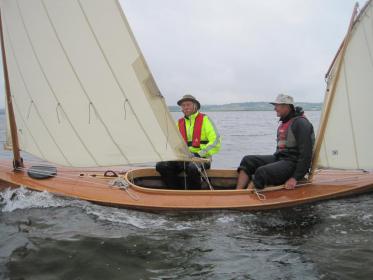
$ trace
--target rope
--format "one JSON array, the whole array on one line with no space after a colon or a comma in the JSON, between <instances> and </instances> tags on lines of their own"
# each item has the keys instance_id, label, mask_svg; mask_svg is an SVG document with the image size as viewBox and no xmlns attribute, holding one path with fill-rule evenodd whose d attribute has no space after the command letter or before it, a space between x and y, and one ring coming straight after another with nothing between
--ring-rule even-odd
<instances>
[{"instance_id":1,"label":"rope","mask_svg":"<svg viewBox=\"0 0 373 280\"><path fill-rule=\"evenodd\" d=\"M347 177L335 179L326 180L317 182L317 184L329 183L338 182L350 181L360 179L358 178L363 176L354 176L352 177ZM262 201L262 200L266 200L266 196L262 193L264 191L260 191L254 187L252 190L253 193L256 194L257 198ZM314 182L305 182L307 183L298 184L297 183L296 188L309 185L314 184ZM284 185L280 185L283 187L280 189L284 188ZM366 173L366 171L363 172ZM271 190L266 190L269 191ZM276 190L278 190L277 188Z\"/></svg>"},{"instance_id":2,"label":"rope","mask_svg":"<svg viewBox=\"0 0 373 280\"><path fill-rule=\"evenodd\" d=\"M203 175L201 172L202 177L204 178L208 185L210 189L210 190L214 190L214 189L210 182L209 178L207 174L207 172L203 163L201 164L203 171Z\"/></svg>"},{"instance_id":3,"label":"rope","mask_svg":"<svg viewBox=\"0 0 373 280\"><path fill-rule=\"evenodd\" d=\"M200 167L196 162L192 161L191 161L196 167L199 172L204 180L206 181L210 189L210 190L214 190L213 186L211 184L209 179L205 168L204 163L203 164L202 162ZM202 172L201 167L201 165L203 170ZM185 162L184 163L185 165Z\"/></svg>"},{"instance_id":4,"label":"rope","mask_svg":"<svg viewBox=\"0 0 373 280\"><path fill-rule=\"evenodd\" d=\"M266 200L266 196L256 189L254 187L253 191L256 195L259 200L262 200L260 201Z\"/></svg>"},{"instance_id":5,"label":"rope","mask_svg":"<svg viewBox=\"0 0 373 280\"><path fill-rule=\"evenodd\" d=\"M131 194L130 190L129 192L130 184L122 178L117 178L109 182L109 185L113 187L115 187L119 189L125 190L129 196L130 197L138 202L139 198L136 194Z\"/></svg>"}]
</instances>

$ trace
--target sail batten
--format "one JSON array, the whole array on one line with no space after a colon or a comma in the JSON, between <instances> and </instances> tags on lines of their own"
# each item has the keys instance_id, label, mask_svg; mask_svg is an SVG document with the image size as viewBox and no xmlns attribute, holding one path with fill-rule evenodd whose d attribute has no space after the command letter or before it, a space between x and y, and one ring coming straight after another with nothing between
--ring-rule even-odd
<instances>
[{"instance_id":1,"label":"sail batten","mask_svg":"<svg viewBox=\"0 0 373 280\"><path fill-rule=\"evenodd\" d=\"M349 35L349 40L345 42L346 46L344 52L340 52L330 73L328 81L328 90L324 101L325 107L329 107L328 118L325 124L325 131L318 160L316 164L322 168L357 169L373 169L373 149L370 147L373 142L373 129L371 118L367 117L367 112L371 111L371 104L373 104L373 61L372 57L373 43L373 20L371 16L373 12L372 1L370 0L355 20ZM329 92L335 92L332 101ZM325 112L323 112L323 120L325 116Z\"/></svg>"},{"instance_id":2,"label":"sail batten","mask_svg":"<svg viewBox=\"0 0 373 280\"><path fill-rule=\"evenodd\" d=\"M188 159L188 152L163 99L144 60L118 2L114 0L64 0L23 0L17 1L1 0L1 8L5 16L4 23L7 29L5 50L9 61L11 90L18 107L15 119L30 132L27 136L20 135L21 149L52 162L72 166L102 166L184 159ZM23 112L29 112L26 119Z\"/></svg>"}]
</instances>

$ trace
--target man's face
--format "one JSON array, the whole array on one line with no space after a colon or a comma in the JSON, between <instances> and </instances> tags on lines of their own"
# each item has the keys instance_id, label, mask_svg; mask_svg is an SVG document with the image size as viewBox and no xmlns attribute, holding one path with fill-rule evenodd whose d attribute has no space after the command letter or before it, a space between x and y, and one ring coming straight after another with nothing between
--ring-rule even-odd
<instances>
[{"instance_id":1,"label":"man's face","mask_svg":"<svg viewBox=\"0 0 373 280\"><path fill-rule=\"evenodd\" d=\"M184 114L184 115L188 117L189 116L196 112L197 107L195 103L191 101L183 101L180 106L182 111Z\"/></svg>"},{"instance_id":2,"label":"man's face","mask_svg":"<svg viewBox=\"0 0 373 280\"><path fill-rule=\"evenodd\" d=\"M274 109L276 112L278 117L282 118L283 117L287 116L290 112L290 106L286 104L276 104L274 105Z\"/></svg>"}]
</instances>

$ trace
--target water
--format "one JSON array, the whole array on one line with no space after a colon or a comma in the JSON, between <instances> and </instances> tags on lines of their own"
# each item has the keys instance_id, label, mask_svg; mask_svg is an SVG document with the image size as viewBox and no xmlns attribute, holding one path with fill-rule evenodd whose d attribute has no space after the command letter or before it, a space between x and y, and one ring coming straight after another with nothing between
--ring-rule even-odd
<instances>
[{"instance_id":1,"label":"water","mask_svg":"<svg viewBox=\"0 0 373 280\"><path fill-rule=\"evenodd\" d=\"M373 195L368 194L345 199L335 200L283 210L250 213L246 212L222 211L199 213L151 213L99 206L87 202L57 197L47 193L32 192L25 189L9 190L0 192L0 279L371 279L373 274ZM272 153L275 145L276 118L273 112L210 112L224 139L222 152L214 158L214 167L236 167L243 155L251 153ZM308 117L317 125L319 118L319 112L307 112ZM10 156L5 151L0 156ZM0 126L1 135L3 140L3 130Z\"/></svg>"}]
</instances>

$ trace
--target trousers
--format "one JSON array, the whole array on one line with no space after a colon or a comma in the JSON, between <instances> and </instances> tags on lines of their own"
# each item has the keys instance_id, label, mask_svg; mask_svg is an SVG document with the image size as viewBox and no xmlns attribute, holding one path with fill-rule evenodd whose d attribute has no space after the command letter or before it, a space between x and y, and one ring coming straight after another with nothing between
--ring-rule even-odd
<instances>
[{"instance_id":1,"label":"trousers","mask_svg":"<svg viewBox=\"0 0 373 280\"><path fill-rule=\"evenodd\" d=\"M201 189L201 177L198 168L202 168L202 164L204 169L209 169L211 165L210 163L197 163L180 161L165 161L163 162L158 162L156 165L156 169L158 173L160 173L162 179L166 186L171 188L185 188L185 184L188 189ZM185 177L178 176L183 170L185 173Z\"/></svg>"},{"instance_id":2,"label":"trousers","mask_svg":"<svg viewBox=\"0 0 373 280\"><path fill-rule=\"evenodd\" d=\"M283 184L292 176L294 172L297 164L293 161L284 159L278 159L272 155L246 155L241 161L238 171L242 170L250 177L253 182L255 187L259 189L263 189L267 185L279 185Z\"/></svg>"}]
</instances>

